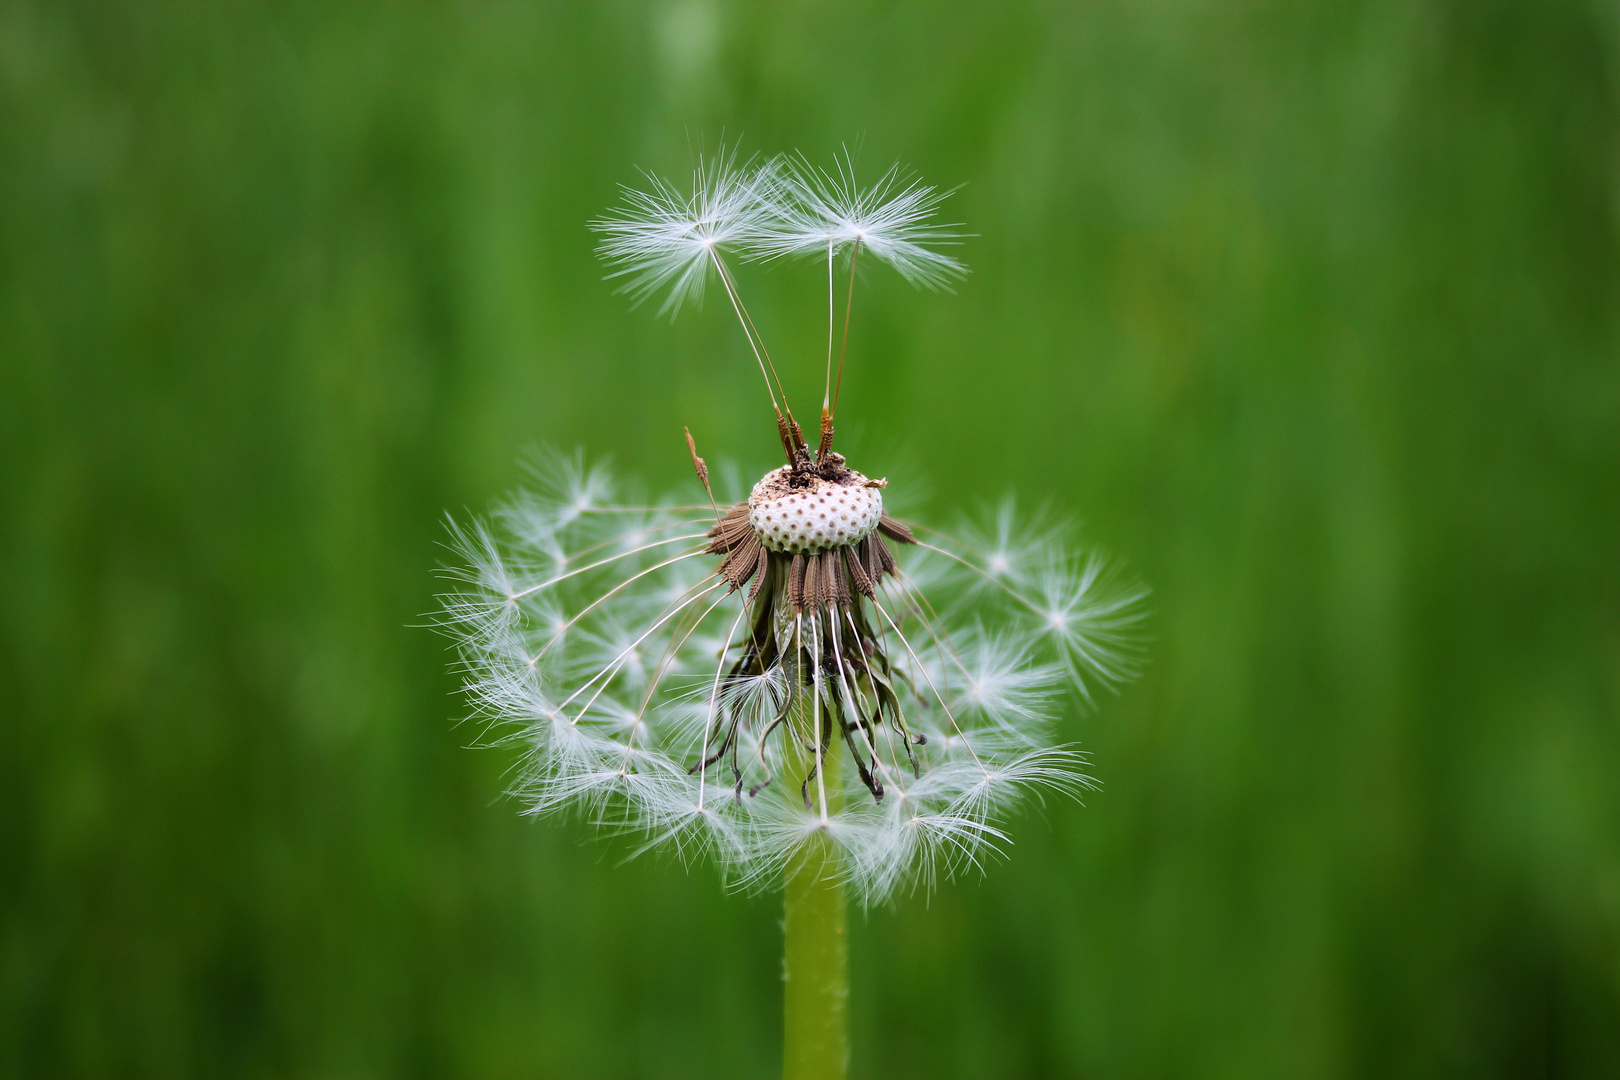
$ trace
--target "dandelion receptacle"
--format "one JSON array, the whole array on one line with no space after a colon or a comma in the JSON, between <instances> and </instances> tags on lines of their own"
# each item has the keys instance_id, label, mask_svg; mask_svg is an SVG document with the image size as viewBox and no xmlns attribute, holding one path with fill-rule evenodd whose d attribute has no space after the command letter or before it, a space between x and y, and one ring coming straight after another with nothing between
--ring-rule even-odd
<instances>
[{"instance_id":1,"label":"dandelion receptacle","mask_svg":"<svg viewBox=\"0 0 1620 1080\"><path fill-rule=\"evenodd\" d=\"M787 1077L843 1077L847 1059L845 907L931 887L940 875L975 867L1008 839L1002 823L1020 800L1090 787L1081 753L1056 739L1052 725L1064 702L1129 677L1136 651L1131 633L1145 590L1118 581L1100 555L1076 551L1062 522L1019 516L1010 504L949 534L892 516L884 503L891 479L862 472L833 445L857 267L881 262L922 288L946 289L966 268L939 249L962 238L931 221L945 195L892 169L863 188L847 156L828 172L794 156L743 163L723 152L697 165L689 191L653 176L598 227L612 275L637 302L663 292L662 312L672 314L719 283L764 385L758 428L782 461L751 484L715 477L687 434L700 499L638 499L580 456L549 455L537 463L538 490L517 496L486 520L452 526L463 559L442 618L458 647L473 710L526 751L515 793L532 814L573 810L650 848L711 860L740 888L785 890L785 1070ZM821 408L807 438L727 260L825 259L828 334Z\"/></svg>"}]
</instances>

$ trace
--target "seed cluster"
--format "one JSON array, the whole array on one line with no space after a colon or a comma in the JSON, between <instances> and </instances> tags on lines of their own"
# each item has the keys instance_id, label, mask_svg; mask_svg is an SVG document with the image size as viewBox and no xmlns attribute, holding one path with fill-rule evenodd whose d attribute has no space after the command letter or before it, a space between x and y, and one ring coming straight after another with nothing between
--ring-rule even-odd
<instances>
[{"instance_id":1,"label":"seed cluster","mask_svg":"<svg viewBox=\"0 0 1620 1080\"><path fill-rule=\"evenodd\" d=\"M848 481L841 483L815 478L807 487L793 488L787 482L792 470L786 466L768 473L754 488L748 501L750 523L762 544L769 550L789 554L810 554L857 543L875 530L884 514L880 489L867 486L867 478L851 470Z\"/></svg>"}]
</instances>

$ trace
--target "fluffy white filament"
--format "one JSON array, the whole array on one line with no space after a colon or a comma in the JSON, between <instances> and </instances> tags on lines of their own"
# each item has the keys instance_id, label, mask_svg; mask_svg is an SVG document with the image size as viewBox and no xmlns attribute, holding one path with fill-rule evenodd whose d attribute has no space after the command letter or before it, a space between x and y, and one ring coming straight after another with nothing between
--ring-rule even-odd
<instances>
[{"instance_id":1,"label":"fluffy white filament","mask_svg":"<svg viewBox=\"0 0 1620 1080\"><path fill-rule=\"evenodd\" d=\"M645 173L649 189L624 188L625 207L590 224L606 236L598 251L614 269L608 277L625 279L622 288L639 303L666 286L670 287L659 314L673 314L688 302L701 302L710 274L725 275L723 255L755 260L801 255L830 260L858 249L861 258L888 263L910 283L938 289L967 272L961 262L931 248L960 243L963 235L929 222L949 193L905 178L896 164L869 187L858 186L848 154L830 173L796 157L777 157L738 165L735 154L723 149L695 165L689 195L664 178Z\"/></svg>"}]
</instances>

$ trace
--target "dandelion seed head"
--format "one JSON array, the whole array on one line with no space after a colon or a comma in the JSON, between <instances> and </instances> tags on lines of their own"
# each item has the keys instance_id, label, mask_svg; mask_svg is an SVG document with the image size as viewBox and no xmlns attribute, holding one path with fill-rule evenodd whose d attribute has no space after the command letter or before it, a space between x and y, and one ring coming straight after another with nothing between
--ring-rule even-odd
<instances>
[{"instance_id":1,"label":"dandelion seed head","mask_svg":"<svg viewBox=\"0 0 1620 1080\"><path fill-rule=\"evenodd\" d=\"M830 173L795 157L742 161L725 149L696 163L689 190L654 176L597 223L603 257L637 303L664 291L663 313L700 299L711 276L721 282L767 385L786 464L760 473L721 463L713 476L687 436L703 499L650 501L580 455L541 454L533 463L534 487L507 500L485 520L450 526L457 561L437 622L453 638L470 713L494 739L523 748L512 790L529 814L572 813L604 829L633 835L635 852L660 849L685 860L711 859L738 888L770 888L807 842L830 843L845 881L868 904L983 866L1008 844L1005 822L1023 803L1092 787L1079 753L1053 740L1053 725L1068 703L1130 676L1137 653L1132 631L1146 590L1122 583L1103 560L1077 551L1063 523L1018 512L1011 502L965 520L955 534L915 529L888 513L884 480L871 480L834 451L832 277L839 255L849 255L850 296L859 259L884 261L913 283L938 289L966 271L938 248L962 237L932 220L946 194L891 169L863 188L848 154ZM742 303L726 260L826 257L830 276L826 386L818 444L804 439L757 326ZM719 502L714 489L740 495L745 475L760 477L744 499Z\"/></svg>"},{"instance_id":2,"label":"dandelion seed head","mask_svg":"<svg viewBox=\"0 0 1620 1080\"><path fill-rule=\"evenodd\" d=\"M791 465L767 473L754 487L748 500L749 521L762 545L775 552L811 554L860 543L876 529L883 515L882 491L854 469L835 480L817 478L805 485L794 486Z\"/></svg>"},{"instance_id":3,"label":"dandelion seed head","mask_svg":"<svg viewBox=\"0 0 1620 1080\"><path fill-rule=\"evenodd\" d=\"M943 538L936 552L902 543L875 526L851 546L768 555L790 564L853 556L878 576L867 599L847 563L836 564L850 593L840 601L835 584L815 584L821 605L795 607L783 586L768 610L716 572L714 513L627 504L609 473L593 467L585 507L571 484L515 497L485 522L457 528L458 550L469 564L456 572L440 618L459 646L468 703L491 730L527 748L513 791L533 815L572 811L604 829L635 834L636 850L663 849L683 859L710 858L741 888L770 887L808 835L825 835L842 855L843 874L868 903L978 867L1006 842L1000 822L1034 792L1076 793L1088 785L1075 754L1051 743L1048 729L1064 693L1122 665L1115 637L1127 628L1137 593L1113 588L1097 565L1054 549L1037 588L1023 594L981 587L993 573L988 556ZM826 808L805 805L804 747L816 741L803 716L817 695L834 720ZM745 501L735 511L744 543L758 541ZM553 475L587 476L566 460L547 465ZM820 668L807 662L813 648L823 650ZM762 663L748 659L760 647L772 652ZM895 565L884 573L879 541ZM1053 616L1062 633L1044 631Z\"/></svg>"}]
</instances>

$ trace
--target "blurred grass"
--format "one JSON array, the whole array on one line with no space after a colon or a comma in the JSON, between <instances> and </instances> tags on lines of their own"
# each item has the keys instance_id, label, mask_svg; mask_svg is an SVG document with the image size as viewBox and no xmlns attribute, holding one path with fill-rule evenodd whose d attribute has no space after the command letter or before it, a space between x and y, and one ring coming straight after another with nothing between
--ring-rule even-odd
<instances>
[{"instance_id":1,"label":"blurred grass","mask_svg":"<svg viewBox=\"0 0 1620 1080\"><path fill-rule=\"evenodd\" d=\"M1620 1076L1620 369L1617 362L1617 19L1613 6L1570 2L965 4L90 3L0 3L0 847L0 1073L22 1077L663 1077L771 1074L778 1051L778 900L724 896L709 871L619 860L578 826L522 822L498 795L509 755L467 751L441 641L426 631L445 510L479 509L520 480L523 447L576 444L659 486L688 483L682 424L710 457L765 461L770 446L741 339L715 307L667 326L609 294L584 227L640 165L675 173L723 133L753 150L829 154L857 136L873 169L900 157L956 194L974 274L953 299L915 294L875 273L858 303L844 416L867 470L928 491L917 513L938 520L1009 491L1069 510L1156 589L1152 663L1143 681L1071 724L1107 786L1085 809L1056 804L1018 824L1013 855L988 875L856 920L856 1075L999 1077ZM802 398L812 396L820 334L812 272L747 274L757 316Z\"/></svg>"}]
</instances>

